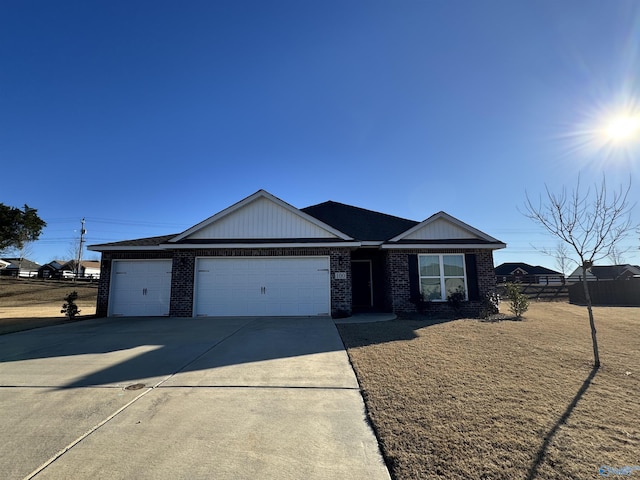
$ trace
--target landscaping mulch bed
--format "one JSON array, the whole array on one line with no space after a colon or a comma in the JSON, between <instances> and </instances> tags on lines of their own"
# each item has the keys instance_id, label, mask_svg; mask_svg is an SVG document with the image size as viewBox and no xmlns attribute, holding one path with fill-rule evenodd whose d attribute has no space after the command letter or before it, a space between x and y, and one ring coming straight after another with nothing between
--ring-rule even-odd
<instances>
[{"instance_id":1,"label":"landscaping mulch bed","mask_svg":"<svg viewBox=\"0 0 640 480\"><path fill-rule=\"evenodd\" d=\"M592 369L593 355L586 308L564 303L533 303L522 321L508 320L509 316L496 317L490 322L471 319L433 320L417 317L381 323L339 325L339 329L360 383L370 419L379 438L385 458L394 479L469 478L532 479L598 478L600 467L625 468L640 464L640 308L594 308L603 367L596 371ZM640 471L633 471L631 475L640 476Z\"/></svg>"}]
</instances>

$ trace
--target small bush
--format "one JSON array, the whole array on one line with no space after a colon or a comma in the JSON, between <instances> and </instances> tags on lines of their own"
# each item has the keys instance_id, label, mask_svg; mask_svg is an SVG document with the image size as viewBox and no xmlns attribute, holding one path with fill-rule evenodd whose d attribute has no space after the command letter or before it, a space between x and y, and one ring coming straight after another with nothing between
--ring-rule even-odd
<instances>
[{"instance_id":1,"label":"small bush","mask_svg":"<svg viewBox=\"0 0 640 480\"><path fill-rule=\"evenodd\" d=\"M499 314L500 295L494 291L486 294L483 298L480 313L480 318L486 319L493 315Z\"/></svg>"},{"instance_id":2,"label":"small bush","mask_svg":"<svg viewBox=\"0 0 640 480\"><path fill-rule=\"evenodd\" d=\"M78 292L74 291L64 297L65 302L62 307L61 313L65 314L72 321L80 311L78 307L75 303L78 297Z\"/></svg>"},{"instance_id":3,"label":"small bush","mask_svg":"<svg viewBox=\"0 0 640 480\"><path fill-rule=\"evenodd\" d=\"M430 308L431 302L426 295L418 294L411 297L410 300L416 307L417 313L424 314Z\"/></svg>"},{"instance_id":4,"label":"small bush","mask_svg":"<svg viewBox=\"0 0 640 480\"><path fill-rule=\"evenodd\" d=\"M520 292L520 288L518 286L508 282L505 286L507 294L509 301L509 307L511 312L515 315L518 320L522 318L522 316L528 309L530 303L528 297Z\"/></svg>"},{"instance_id":5,"label":"small bush","mask_svg":"<svg viewBox=\"0 0 640 480\"><path fill-rule=\"evenodd\" d=\"M462 305L465 300L465 292L462 287L458 287L456 290L448 295L447 300L449 306L453 309L456 314L459 314L462 307Z\"/></svg>"}]
</instances>

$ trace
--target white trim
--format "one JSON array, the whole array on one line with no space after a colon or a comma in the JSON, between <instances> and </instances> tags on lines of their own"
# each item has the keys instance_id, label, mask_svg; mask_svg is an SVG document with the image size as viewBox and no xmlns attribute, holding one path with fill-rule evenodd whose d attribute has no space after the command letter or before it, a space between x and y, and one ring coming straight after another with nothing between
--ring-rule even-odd
<instances>
[{"instance_id":1,"label":"white trim","mask_svg":"<svg viewBox=\"0 0 640 480\"><path fill-rule=\"evenodd\" d=\"M110 251L165 251L175 249L202 249L231 248L295 248L308 247L312 248L325 247L373 247L377 246L381 249L428 249L432 250L445 248L448 249L481 249L496 250L506 248L507 245L501 242L490 244L417 244L386 244L379 242L369 242L347 241L345 242L311 242L307 243L303 242L287 243L282 242L274 243L226 243L222 244L208 243L197 244L193 243L187 244L180 244L166 243L156 246L108 246L97 248L99 245L92 246L88 247L89 250L101 252Z\"/></svg>"},{"instance_id":2,"label":"white trim","mask_svg":"<svg viewBox=\"0 0 640 480\"><path fill-rule=\"evenodd\" d=\"M440 219L446 220L476 236L481 239L492 242L501 243L496 239L481 231L442 211L440 211L399 235L389 240L391 242L397 242L428 225Z\"/></svg>"},{"instance_id":3,"label":"white trim","mask_svg":"<svg viewBox=\"0 0 640 480\"><path fill-rule=\"evenodd\" d=\"M429 243L431 244L385 244L381 245L380 249L427 249L431 250L444 249L477 249L494 250L506 248L506 243L498 242L494 244L437 244Z\"/></svg>"},{"instance_id":4,"label":"white trim","mask_svg":"<svg viewBox=\"0 0 640 480\"><path fill-rule=\"evenodd\" d=\"M309 247L313 248L324 247L359 247L362 243L354 241L355 242L328 242L324 243L320 242L312 243L299 242L293 243L227 243L221 244L213 243L191 244L163 244L162 247L167 250L176 249L221 249L240 248L244 249L259 248L294 248Z\"/></svg>"},{"instance_id":5,"label":"white trim","mask_svg":"<svg viewBox=\"0 0 640 480\"><path fill-rule=\"evenodd\" d=\"M444 263L443 256L462 256L463 262L463 279L465 294L465 301L469 301L468 282L468 278L466 270L466 254L462 253L425 253L423 254L418 254L418 278L420 293L423 297L421 278L438 278L439 276L440 281L441 297L444 296L444 298L428 300L434 302L447 302L446 287L445 282L446 278L460 278L460 276L445 276L444 271ZM439 256L439 267L440 273L438 277L434 276L423 276L420 272L420 256Z\"/></svg>"},{"instance_id":6,"label":"white trim","mask_svg":"<svg viewBox=\"0 0 640 480\"><path fill-rule=\"evenodd\" d=\"M343 240L353 240L351 237L345 234L296 208L262 189L253 194L197 224L181 233L175 237L169 240L169 243L177 242L221 219L240 209L256 200L260 198L265 198L269 200L320 228L325 230Z\"/></svg>"}]
</instances>

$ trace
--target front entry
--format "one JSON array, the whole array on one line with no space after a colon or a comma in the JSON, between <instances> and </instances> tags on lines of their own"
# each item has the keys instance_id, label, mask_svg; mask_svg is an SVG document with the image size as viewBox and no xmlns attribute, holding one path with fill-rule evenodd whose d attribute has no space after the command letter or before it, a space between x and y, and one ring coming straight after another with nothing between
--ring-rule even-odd
<instances>
[{"instance_id":1,"label":"front entry","mask_svg":"<svg viewBox=\"0 0 640 480\"><path fill-rule=\"evenodd\" d=\"M371 260L352 260L351 264L352 284L352 307L355 309L370 309L373 305L372 265Z\"/></svg>"}]
</instances>

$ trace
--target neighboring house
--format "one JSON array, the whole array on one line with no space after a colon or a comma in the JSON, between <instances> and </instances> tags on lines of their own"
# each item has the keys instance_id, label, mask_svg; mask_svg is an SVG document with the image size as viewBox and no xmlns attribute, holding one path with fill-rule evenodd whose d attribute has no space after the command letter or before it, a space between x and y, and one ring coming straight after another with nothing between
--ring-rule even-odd
<instances>
[{"instance_id":1,"label":"neighboring house","mask_svg":"<svg viewBox=\"0 0 640 480\"><path fill-rule=\"evenodd\" d=\"M93 245L88 248L102 253L102 267L97 299L97 314L113 316L300 316L323 315L346 316L355 311L413 312L420 297L428 298L433 311L448 310L447 295L460 287L465 291L464 314L474 315L479 312L482 297L494 289L493 250L505 248L505 244L443 212L436 213L422 223L335 202L327 202L301 209L297 209L265 191L261 190L179 234Z\"/></svg>"},{"instance_id":2,"label":"neighboring house","mask_svg":"<svg viewBox=\"0 0 640 480\"><path fill-rule=\"evenodd\" d=\"M94 260L88 260L84 261L81 261L81 273L84 278L96 279L100 279L100 261Z\"/></svg>"},{"instance_id":3,"label":"neighboring house","mask_svg":"<svg viewBox=\"0 0 640 480\"><path fill-rule=\"evenodd\" d=\"M60 278L63 264L67 262L59 260L54 260L40 267L37 274L38 278L50 278L55 279Z\"/></svg>"},{"instance_id":4,"label":"neighboring house","mask_svg":"<svg viewBox=\"0 0 640 480\"><path fill-rule=\"evenodd\" d=\"M559 285L564 283L564 276L559 272L540 266L534 266L520 262L504 263L495 268L497 282L502 283L510 282L515 283L541 284L550 285Z\"/></svg>"},{"instance_id":5,"label":"neighboring house","mask_svg":"<svg viewBox=\"0 0 640 480\"><path fill-rule=\"evenodd\" d=\"M622 265L611 265L593 266L587 270L586 277L588 282L589 281L624 280L632 278L640 278L640 266L627 264ZM578 267L567 279L568 282L581 282L584 274L582 267Z\"/></svg>"},{"instance_id":6,"label":"neighboring house","mask_svg":"<svg viewBox=\"0 0 640 480\"><path fill-rule=\"evenodd\" d=\"M79 277L87 279L100 279L100 261L86 260L88 261L80 261ZM63 264L61 268L62 271L71 272L75 273L76 271L77 260L72 260Z\"/></svg>"},{"instance_id":7,"label":"neighboring house","mask_svg":"<svg viewBox=\"0 0 640 480\"><path fill-rule=\"evenodd\" d=\"M23 259L17 258L2 258L2 263L6 265L0 270L0 274L8 276L29 278L37 276L40 265L34 262L24 258Z\"/></svg>"},{"instance_id":8,"label":"neighboring house","mask_svg":"<svg viewBox=\"0 0 640 480\"><path fill-rule=\"evenodd\" d=\"M5 268L11 264L10 262L0 259L0 270L1 270ZM0 273L1 275L1 271Z\"/></svg>"}]
</instances>

